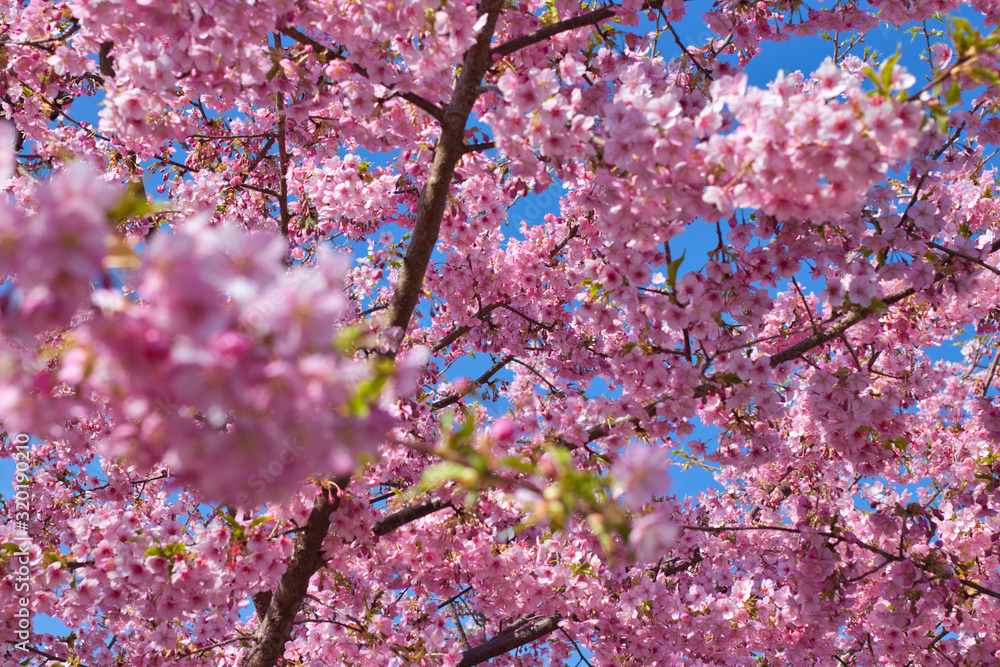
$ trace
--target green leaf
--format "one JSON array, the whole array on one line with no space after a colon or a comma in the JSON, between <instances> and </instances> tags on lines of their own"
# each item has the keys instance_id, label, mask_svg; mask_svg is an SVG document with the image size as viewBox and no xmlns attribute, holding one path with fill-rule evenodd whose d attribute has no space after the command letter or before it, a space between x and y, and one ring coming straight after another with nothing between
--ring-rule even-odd
<instances>
[{"instance_id":1,"label":"green leaf","mask_svg":"<svg viewBox=\"0 0 1000 667\"><path fill-rule=\"evenodd\" d=\"M974 38L975 32L969 22L962 18L956 17L951 19L951 24L949 27L949 34L955 46L956 51L960 56L965 53L974 42Z\"/></svg>"},{"instance_id":2,"label":"green leaf","mask_svg":"<svg viewBox=\"0 0 1000 667\"><path fill-rule=\"evenodd\" d=\"M532 473L536 472L536 467L529 462L517 457L510 456L501 459L501 463L502 467L528 473Z\"/></svg>"},{"instance_id":3,"label":"green leaf","mask_svg":"<svg viewBox=\"0 0 1000 667\"><path fill-rule=\"evenodd\" d=\"M881 68L881 78L885 89L889 90L891 86L891 78L896 64L901 56L901 45L898 46L896 54L888 58L883 64Z\"/></svg>"},{"instance_id":4,"label":"green leaf","mask_svg":"<svg viewBox=\"0 0 1000 667\"><path fill-rule=\"evenodd\" d=\"M958 17L952 17L949 32L953 37L959 35L971 35L975 32L970 22L964 18Z\"/></svg>"},{"instance_id":5,"label":"green leaf","mask_svg":"<svg viewBox=\"0 0 1000 667\"><path fill-rule=\"evenodd\" d=\"M361 335L361 330L358 326L350 325L338 329L334 335L332 341L333 348L339 353L344 356L349 355L354 353L358 341Z\"/></svg>"},{"instance_id":6,"label":"green leaf","mask_svg":"<svg viewBox=\"0 0 1000 667\"><path fill-rule=\"evenodd\" d=\"M475 420L470 410L464 404L458 404L464 416L464 420L460 428L451 435L451 442L454 444L462 443L468 441L474 433L475 429Z\"/></svg>"},{"instance_id":7,"label":"green leaf","mask_svg":"<svg viewBox=\"0 0 1000 667\"><path fill-rule=\"evenodd\" d=\"M147 200L142 182L138 181L139 182L129 183L125 194L109 212L108 215L111 220L116 222L123 219L142 216L150 213L153 209L150 205Z\"/></svg>"},{"instance_id":8,"label":"green leaf","mask_svg":"<svg viewBox=\"0 0 1000 667\"><path fill-rule=\"evenodd\" d=\"M145 553L145 557L156 556L163 557L169 559L176 555L182 555L186 554L186 548L184 544L180 543L168 543L170 544L149 547Z\"/></svg>"},{"instance_id":9,"label":"green leaf","mask_svg":"<svg viewBox=\"0 0 1000 667\"><path fill-rule=\"evenodd\" d=\"M865 76L875 84L876 90L869 93L870 94L876 94L876 93L885 95L888 93L883 84L881 79L872 68L866 68L864 71Z\"/></svg>"},{"instance_id":10,"label":"green leaf","mask_svg":"<svg viewBox=\"0 0 1000 667\"><path fill-rule=\"evenodd\" d=\"M253 528L263 523L268 522L274 521L273 517L267 516L263 516L255 519L247 526L248 530Z\"/></svg>"},{"instance_id":11,"label":"green leaf","mask_svg":"<svg viewBox=\"0 0 1000 667\"><path fill-rule=\"evenodd\" d=\"M953 81L946 94L945 101L948 106L954 106L961 103L961 95L962 89L957 80Z\"/></svg>"},{"instance_id":12,"label":"green leaf","mask_svg":"<svg viewBox=\"0 0 1000 667\"><path fill-rule=\"evenodd\" d=\"M357 386L353 395L348 403L348 410L351 415L365 417L370 413L371 406L377 399L380 395L382 389L388 381L388 376L384 374L379 374L374 377L361 382Z\"/></svg>"},{"instance_id":13,"label":"green leaf","mask_svg":"<svg viewBox=\"0 0 1000 667\"><path fill-rule=\"evenodd\" d=\"M931 112L937 124L939 133L943 135L946 134L950 120L949 114L939 107L932 107Z\"/></svg>"},{"instance_id":14,"label":"green leaf","mask_svg":"<svg viewBox=\"0 0 1000 667\"><path fill-rule=\"evenodd\" d=\"M1000 86L1000 76L996 71L982 67L977 67L972 70L971 74L974 79L978 80L982 79L987 81L994 86Z\"/></svg>"},{"instance_id":15,"label":"green leaf","mask_svg":"<svg viewBox=\"0 0 1000 667\"><path fill-rule=\"evenodd\" d=\"M888 305L883 300L876 298L872 298L871 304L869 308L873 311L884 311L888 310Z\"/></svg>"},{"instance_id":16,"label":"green leaf","mask_svg":"<svg viewBox=\"0 0 1000 667\"><path fill-rule=\"evenodd\" d=\"M675 285L679 268L685 257L686 251L684 251L680 257L668 264L668 283L672 289Z\"/></svg>"},{"instance_id":17,"label":"green leaf","mask_svg":"<svg viewBox=\"0 0 1000 667\"><path fill-rule=\"evenodd\" d=\"M422 490L428 490L439 486L449 481L469 481L470 473L475 476L475 472L466 466L456 462L448 461L444 461L426 469L422 477L420 488Z\"/></svg>"}]
</instances>

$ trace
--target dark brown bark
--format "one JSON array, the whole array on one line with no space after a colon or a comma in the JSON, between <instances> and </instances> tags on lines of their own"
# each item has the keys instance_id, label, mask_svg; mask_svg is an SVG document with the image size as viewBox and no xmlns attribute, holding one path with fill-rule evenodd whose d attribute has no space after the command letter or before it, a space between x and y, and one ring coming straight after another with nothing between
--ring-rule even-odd
<instances>
[{"instance_id":1,"label":"dark brown bark","mask_svg":"<svg viewBox=\"0 0 1000 667\"><path fill-rule=\"evenodd\" d=\"M243 665L273 665L282 656L284 644L290 639L291 623L300 608L311 576L322 566L321 547L329 527L329 514L339 506L340 496L332 500L326 495L317 502L306 525L299 533L289 566L276 591L282 593L280 599L271 591L260 591L251 596L257 616L263 622L255 638L257 645L266 644L273 649L257 651L260 655L257 662L247 662L257 653L252 653L244 661ZM396 511L374 525L372 533L377 536L383 536L403 526L447 507L451 507L451 503L436 498ZM346 486L347 480L340 480L334 487ZM265 662L273 658L274 662Z\"/></svg>"},{"instance_id":2,"label":"dark brown bark","mask_svg":"<svg viewBox=\"0 0 1000 667\"><path fill-rule=\"evenodd\" d=\"M267 611L254 637L253 647L241 663L242 667L274 667L283 654L285 645L291 638L293 623L305 598L311 576L322 566L322 545L329 530L330 515L339 506L342 496L340 488L346 486L347 480L339 480L332 484L324 487L308 517L306 524L296 535L294 547L287 567L269 601Z\"/></svg>"},{"instance_id":3,"label":"dark brown bark","mask_svg":"<svg viewBox=\"0 0 1000 667\"><path fill-rule=\"evenodd\" d=\"M466 54L458 81L449 104L442 109L440 121L441 131L426 181L419 198L413 233L406 252L390 306L387 327L395 332L396 339L388 356L394 356L402 341L420 297L421 288L431 256L436 245L456 166L465 153L464 132L473 106L481 91L481 79L493 64L490 44L502 6L502 0L484 0L480 6L480 13L488 18L474 45Z\"/></svg>"},{"instance_id":4,"label":"dark brown bark","mask_svg":"<svg viewBox=\"0 0 1000 667\"><path fill-rule=\"evenodd\" d=\"M104 77L115 78L115 61L111 53L115 45L113 41L105 41L101 43L99 53L99 70Z\"/></svg>"},{"instance_id":5,"label":"dark brown bark","mask_svg":"<svg viewBox=\"0 0 1000 667\"><path fill-rule=\"evenodd\" d=\"M513 53L521 49L546 40L564 32L595 25L614 16L614 10L609 7L603 7L578 16L563 20L500 44L492 52L502 56Z\"/></svg>"},{"instance_id":6,"label":"dark brown bark","mask_svg":"<svg viewBox=\"0 0 1000 667\"><path fill-rule=\"evenodd\" d=\"M447 347L470 331L472 327L468 325L462 325L454 328L433 346L433 351L438 352ZM473 316L478 319L483 320L494 310L498 309L501 304L493 304L482 308Z\"/></svg>"}]
</instances>

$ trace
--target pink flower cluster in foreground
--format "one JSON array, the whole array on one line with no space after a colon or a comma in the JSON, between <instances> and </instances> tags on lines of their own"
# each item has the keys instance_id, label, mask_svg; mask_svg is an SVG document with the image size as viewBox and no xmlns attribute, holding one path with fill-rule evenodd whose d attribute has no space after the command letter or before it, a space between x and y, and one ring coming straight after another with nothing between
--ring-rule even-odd
<instances>
[{"instance_id":1,"label":"pink flower cluster in foreground","mask_svg":"<svg viewBox=\"0 0 1000 667\"><path fill-rule=\"evenodd\" d=\"M351 354L357 342L345 328L345 316L352 311L342 292L347 265L340 257L323 256L316 270L285 269L285 240L268 233L249 235L230 227L214 227L205 215L156 240L137 257L115 237L107 213L122 195L84 168L75 167L36 187L29 210L7 207L0 219L0 248L5 266L16 275L15 289L4 298L3 330L21 343L5 352L6 381L0 410L12 430L60 437L65 421L98 417L104 421L99 451L108 457L124 457L143 470L165 465L178 483L193 485L209 497L247 504L288 496L308 476L323 471L339 475L352 472L361 453L373 454L393 423L387 408L399 387ZM63 337L64 352L57 366L38 366L29 342L46 330L69 327L74 316L78 321ZM132 291L115 290L108 268L118 257L138 261ZM421 354L413 353L391 375L397 376L421 361Z\"/></svg>"}]
</instances>

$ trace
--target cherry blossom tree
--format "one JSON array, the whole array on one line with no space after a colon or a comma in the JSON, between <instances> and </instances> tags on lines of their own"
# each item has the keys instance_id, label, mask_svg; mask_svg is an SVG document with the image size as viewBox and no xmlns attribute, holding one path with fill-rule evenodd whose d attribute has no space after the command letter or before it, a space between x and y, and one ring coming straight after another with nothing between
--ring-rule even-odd
<instances>
[{"instance_id":1,"label":"cherry blossom tree","mask_svg":"<svg viewBox=\"0 0 1000 667\"><path fill-rule=\"evenodd\" d=\"M749 1L395 0L0 0L0 187L0 335L0 404L4 456L16 462L15 487L0 518L0 650L5 665L316 667L320 665L823 665L892 667L1000 664L1000 406L994 389L1000 365L1000 185L990 162L1000 141L1000 4L994 0ZM815 68L796 63L753 86L746 70L775 43L788 39L827 50ZM717 486L680 498L670 484L688 465L711 469ZM713 246L704 262L684 252L695 229L710 229ZM73 631L65 636L29 631L31 614L51 615ZM543 197L552 211L523 221L511 208ZM868 48L879 30L902 44L897 55ZM962 354L945 361L934 349L955 342ZM695 40L679 23L694 18L703 29Z\"/></svg>"}]
</instances>

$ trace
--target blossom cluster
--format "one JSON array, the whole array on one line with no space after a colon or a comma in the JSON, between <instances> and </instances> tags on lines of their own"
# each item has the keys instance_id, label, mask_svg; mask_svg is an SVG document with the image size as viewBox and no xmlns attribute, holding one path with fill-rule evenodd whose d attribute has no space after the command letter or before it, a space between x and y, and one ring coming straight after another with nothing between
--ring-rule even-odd
<instances>
[{"instance_id":1,"label":"blossom cluster","mask_svg":"<svg viewBox=\"0 0 1000 667\"><path fill-rule=\"evenodd\" d=\"M20 338L23 357L10 349L7 354L8 385L3 400L5 423L26 432L61 436L63 422L97 411L108 415L108 428L97 449L105 456L124 457L144 470L165 465L178 482L197 486L206 496L247 505L289 495L305 477L320 472L349 474L361 453L373 454L392 423L386 408L396 397L395 377L404 377L421 356L412 354L396 368L381 368L352 356L361 331L350 327L352 308L342 292L347 267L341 257L322 255L314 269L285 270L285 241L268 233L249 236L235 228L212 226L204 215L157 239L142 254L126 291L109 283L109 260L130 253L115 236L107 213L120 197L116 190L82 168L72 168L37 187L31 211L7 206L0 235L3 258L14 279L2 318L3 333ZM66 333L57 356L41 369L31 366L32 338L50 329L70 327L74 316L83 320Z\"/></svg>"}]
</instances>

